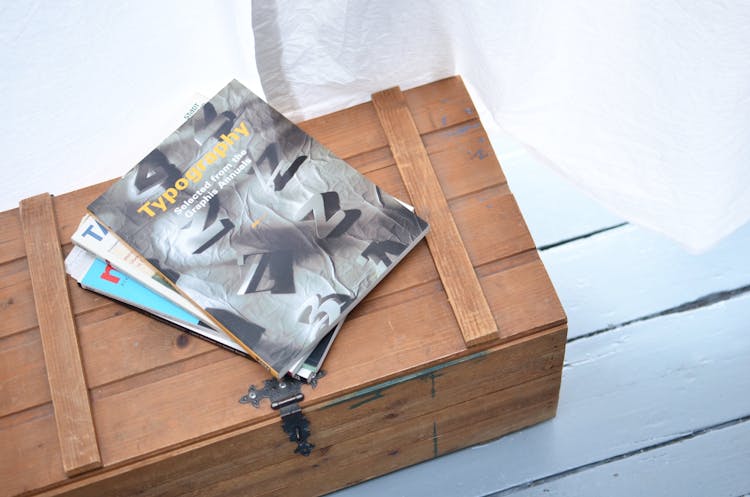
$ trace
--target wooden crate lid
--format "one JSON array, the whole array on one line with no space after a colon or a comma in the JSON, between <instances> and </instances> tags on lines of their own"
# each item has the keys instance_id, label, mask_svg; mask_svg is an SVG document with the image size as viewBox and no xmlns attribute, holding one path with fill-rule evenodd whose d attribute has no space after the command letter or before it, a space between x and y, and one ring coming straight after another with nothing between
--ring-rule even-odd
<instances>
[{"instance_id":1,"label":"wooden crate lid","mask_svg":"<svg viewBox=\"0 0 750 497\"><path fill-rule=\"evenodd\" d=\"M325 365L330 374L308 395L303 407L310 410L324 407L355 392L439 365L472 357L486 348L519 341L565 324L565 316L461 79L454 77L400 93L396 90L375 96L377 106L370 102L302 123L302 127L388 192L418 205L424 200L404 186L396 161L404 168L401 146L388 141L401 132L396 126L415 127L425 151L418 150L413 128L408 133L406 163L422 162L425 152L446 201L434 208L453 219L472 269L465 274L481 288L488 309L479 302L478 328L464 327L467 342L479 344L468 348L451 302L462 296L459 286L446 291L426 244L421 244L352 312ZM267 376L262 367L79 288L69 278L67 282L100 457L104 468L69 480L63 462L65 443L58 440L52 376L48 382L40 330L45 326L35 312L34 291L18 210L0 213L0 371L3 393L0 397L0 481L10 482L0 490L0 496L49 488L90 476L101 478L150 458L173 453L266 423L277 423L277 414L266 408L257 411L237 402L250 384L260 384ZM103 191L111 181L53 198L58 237L65 252L86 205ZM410 115L411 125L402 121L406 109ZM486 309L493 320L487 326ZM391 123L392 110L398 117Z\"/></svg>"}]
</instances>

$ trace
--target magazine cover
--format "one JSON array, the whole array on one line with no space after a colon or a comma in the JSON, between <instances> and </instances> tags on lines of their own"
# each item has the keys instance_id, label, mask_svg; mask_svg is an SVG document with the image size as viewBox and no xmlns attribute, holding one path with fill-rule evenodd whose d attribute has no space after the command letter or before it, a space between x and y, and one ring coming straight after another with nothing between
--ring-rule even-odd
<instances>
[{"instance_id":1,"label":"magazine cover","mask_svg":"<svg viewBox=\"0 0 750 497\"><path fill-rule=\"evenodd\" d=\"M243 345L278 378L308 355L328 331L426 234L427 224L399 201L384 192L234 80L88 207L89 211L210 316L213 322Z\"/></svg>"}]
</instances>

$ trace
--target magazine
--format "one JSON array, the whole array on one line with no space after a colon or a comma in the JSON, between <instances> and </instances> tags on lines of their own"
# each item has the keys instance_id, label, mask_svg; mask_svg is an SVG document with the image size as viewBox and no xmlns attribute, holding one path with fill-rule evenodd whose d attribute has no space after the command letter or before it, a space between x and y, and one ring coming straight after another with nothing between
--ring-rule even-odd
<instances>
[{"instance_id":1,"label":"magazine","mask_svg":"<svg viewBox=\"0 0 750 497\"><path fill-rule=\"evenodd\" d=\"M249 357L246 351L238 344L224 333L212 328L166 297L156 293L125 273L120 271L104 260L78 246L75 246L65 260L66 272L72 276L82 287L143 311L179 328L184 331L243 356ZM342 326L343 322L330 331L310 355L291 371L292 376L310 382L319 372L333 340Z\"/></svg>"},{"instance_id":2,"label":"magazine","mask_svg":"<svg viewBox=\"0 0 750 497\"><path fill-rule=\"evenodd\" d=\"M198 332L210 341L231 349L247 356L248 354L232 340L223 333L218 333L187 311L165 297L154 292L132 279L126 274L119 271L105 261L84 250L80 247L74 246L70 253L65 259L66 272L72 276L83 288L94 291L103 295L131 306L148 312L193 332Z\"/></svg>"},{"instance_id":3,"label":"magazine","mask_svg":"<svg viewBox=\"0 0 750 497\"><path fill-rule=\"evenodd\" d=\"M94 255L106 261L114 267L130 276L152 291L166 298L204 322L210 323L210 318L200 309L180 294L160 275L149 265L111 234L105 227L98 223L89 215L84 215L77 229L71 237L73 243Z\"/></svg>"},{"instance_id":4,"label":"magazine","mask_svg":"<svg viewBox=\"0 0 750 497\"><path fill-rule=\"evenodd\" d=\"M394 198L387 194L234 80L88 207L91 214L207 315L211 323L234 338L277 377L281 377L312 352L318 343L426 234L428 224Z\"/></svg>"}]
</instances>

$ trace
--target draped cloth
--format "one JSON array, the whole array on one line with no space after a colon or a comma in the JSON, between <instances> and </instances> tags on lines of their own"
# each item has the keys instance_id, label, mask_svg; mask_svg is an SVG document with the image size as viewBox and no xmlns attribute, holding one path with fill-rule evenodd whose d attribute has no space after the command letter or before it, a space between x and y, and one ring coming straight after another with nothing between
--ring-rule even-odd
<instances>
[{"instance_id":1,"label":"draped cloth","mask_svg":"<svg viewBox=\"0 0 750 497\"><path fill-rule=\"evenodd\" d=\"M750 2L629 1L625 2L547 1L366 1L326 2L287 0L253 2L253 22L258 70L269 102L283 112L300 120L368 100L371 93L397 84L404 89L454 74L461 74L484 120L498 125L612 211L626 219L669 236L694 251L703 251L750 219Z\"/></svg>"},{"instance_id":2,"label":"draped cloth","mask_svg":"<svg viewBox=\"0 0 750 497\"><path fill-rule=\"evenodd\" d=\"M4 119L0 121L0 146L3 150L1 210L14 207L21 198L45 191L61 193L121 175L178 126L198 93L208 97L236 77L294 120L318 115L369 99L371 93L399 84L403 89L460 73L495 144L498 134L511 136L619 216L672 237L694 251L704 250L749 220L750 210L750 1L680 1L480 0L343 1L281 0L206 2L183 0L83 3L38 1L5 4L0 34L1 92L4 98Z\"/></svg>"}]
</instances>

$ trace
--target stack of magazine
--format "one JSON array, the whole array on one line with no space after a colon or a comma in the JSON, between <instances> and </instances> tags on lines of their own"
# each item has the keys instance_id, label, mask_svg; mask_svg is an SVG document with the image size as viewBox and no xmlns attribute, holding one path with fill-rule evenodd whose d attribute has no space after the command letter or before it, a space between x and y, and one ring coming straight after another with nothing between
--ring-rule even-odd
<instances>
[{"instance_id":1,"label":"stack of magazine","mask_svg":"<svg viewBox=\"0 0 750 497\"><path fill-rule=\"evenodd\" d=\"M91 204L72 238L75 246L66 259L66 271L84 287L127 304L212 342L258 361L279 379L287 374L309 382L315 377L347 314L425 235L429 227L408 205L391 197L236 81L232 81Z\"/></svg>"}]
</instances>

